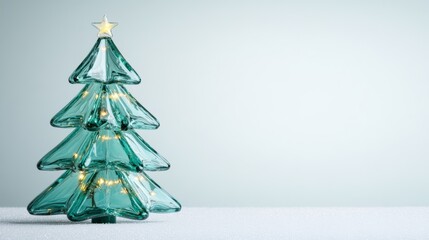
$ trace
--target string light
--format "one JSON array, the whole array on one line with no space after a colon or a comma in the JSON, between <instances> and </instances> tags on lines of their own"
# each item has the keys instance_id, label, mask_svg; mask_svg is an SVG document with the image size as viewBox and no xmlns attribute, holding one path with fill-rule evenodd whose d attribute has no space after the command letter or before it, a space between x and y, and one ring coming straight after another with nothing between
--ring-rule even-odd
<instances>
[{"instance_id":1,"label":"string light","mask_svg":"<svg viewBox=\"0 0 429 240\"><path fill-rule=\"evenodd\" d=\"M101 178L97 181L98 185L100 185L100 186L104 184L104 180L105 179Z\"/></svg>"},{"instance_id":2,"label":"string light","mask_svg":"<svg viewBox=\"0 0 429 240\"><path fill-rule=\"evenodd\" d=\"M108 95L108 98L114 101L115 101L122 97L123 98L125 98L130 101L130 96L128 94L115 92ZM88 97L89 91L85 91L83 92L82 93L82 98ZM99 94L95 94L94 97L96 99L100 98L99 97ZM102 95L102 98L104 99L107 97L104 95ZM105 48L106 47L102 48L105 52Z\"/></svg>"},{"instance_id":3,"label":"string light","mask_svg":"<svg viewBox=\"0 0 429 240\"><path fill-rule=\"evenodd\" d=\"M74 153L73 156L74 159L77 159L79 155L77 154L79 153Z\"/></svg>"},{"instance_id":4,"label":"string light","mask_svg":"<svg viewBox=\"0 0 429 240\"><path fill-rule=\"evenodd\" d=\"M122 180L120 179L111 180L107 180L103 178L99 178L96 182L96 185L91 185L95 188L100 188L104 186L111 187L115 185L122 184ZM85 191L89 188L88 187L85 183L82 183L82 181L85 177L84 173L85 172L81 171L79 177L78 177L81 183L80 182L80 186L79 186L81 191ZM126 190L122 191L120 192L125 194L129 192L124 188L121 188Z\"/></svg>"},{"instance_id":5,"label":"string light","mask_svg":"<svg viewBox=\"0 0 429 240\"><path fill-rule=\"evenodd\" d=\"M83 171L80 171L79 177L78 178L79 180L83 180L85 177L85 175Z\"/></svg>"},{"instance_id":6,"label":"string light","mask_svg":"<svg viewBox=\"0 0 429 240\"><path fill-rule=\"evenodd\" d=\"M99 114L100 114L101 117L104 117L108 115L108 111L107 113L106 109L101 109Z\"/></svg>"},{"instance_id":7,"label":"string light","mask_svg":"<svg viewBox=\"0 0 429 240\"><path fill-rule=\"evenodd\" d=\"M88 91L84 91L82 94L82 98L84 98L90 93Z\"/></svg>"},{"instance_id":8,"label":"string light","mask_svg":"<svg viewBox=\"0 0 429 240\"><path fill-rule=\"evenodd\" d=\"M112 100L116 100L120 98L118 97L120 97L118 93L113 93L109 95L109 98Z\"/></svg>"},{"instance_id":9,"label":"string light","mask_svg":"<svg viewBox=\"0 0 429 240\"><path fill-rule=\"evenodd\" d=\"M111 140L111 137L106 135L102 135L101 137L100 135L100 139L103 141Z\"/></svg>"},{"instance_id":10,"label":"string light","mask_svg":"<svg viewBox=\"0 0 429 240\"><path fill-rule=\"evenodd\" d=\"M101 141L106 141L114 139L121 139L121 138L120 134L115 134L115 136L113 137L107 135L103 135L99 136L99 139L101 139Z\"/></svg>"},{"instance_id":11,"label":"string light","mask_svg":"<svg viewBox=\"0 0 429 240\"><path fill-rule=\"evenodd\" d=\"M100 188L103 186L111 187L115 185L122 184L122 180L121 179L109 180L102 178L98 178L98 179L96 182L96 186L92 185L94 188L92 191L96 190L94 189L96 188ZM80 190L84 192L88 190L88 185L84 183L81 182L79 186ZM129 194L129 192L126 187L121 187L120 192L120 193L125 194ZM79 180L83 180L85 177L84 172L82 171L80 171ZM157 194L153 191L148 192L151 196L155 196ZM141 177L143 176L138 176Z\"/></svg>"},{"instance_id":12,"label":"string light","mask_svg":"<svg viewBox=\"0 0 429 240\"><path fill-rule=\"evenodd\" d=\"M122 97L129 98L129 96L127 95L128 94L115 92L109 95L109 99L116 101L117 100Z\"/></svg>"},{"instance_id":13,"label":"string light","mask_svg":"<svg viewBox=\"0 0 429 240\"><path fill-rule=\"evenodd\" d=\"M145 178L141 175L137 176L134 178L139 181L141 181Z\"/></svg>"},{"instance_id":14,"label":"string light","mask_svg":"<svg viewBox=\"0 0 429 240\"><path fill-rule=\"evenodd\" d=\"M123 182L119 179L113 180L107 180L103 178L100 178L97 180L97 184L100 188L102 185L111 186L120 184Z\"/></svg>"}]
</instances>

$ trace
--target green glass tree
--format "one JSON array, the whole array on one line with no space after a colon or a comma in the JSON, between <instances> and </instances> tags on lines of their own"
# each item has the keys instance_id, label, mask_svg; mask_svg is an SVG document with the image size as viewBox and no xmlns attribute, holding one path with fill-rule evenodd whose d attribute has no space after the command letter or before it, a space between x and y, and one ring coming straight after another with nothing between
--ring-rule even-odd
<instances>
[{"instance_id":1,"label":"green glass tree","mask_svg":"<svg viewBox=\"0 0 429 240\"><path fill-rule=\"evenodd\" d=\"M102 22L93 24L99 29L98 40L88 55L68 79L70 83L86 84L75 98L53 117L50 124L55 127L76 129L38 162L38 170L67 170L57 180L31 202L27 208L30 214L41 215L66 214L71 221L79 221L91 219L93 223L115 223L117 217L140 220L148 218L149 212L160 213L178 212L182 207L178 202L146 175L144 171L161 171L169 169L169 163L141 138L133 129L157 129L160 123L124 88L123 84L139 84L141 80L139 76L123 57L111 39L111 29L118 24L109 22L105 16Z\"/></svg>"}]
</instances>

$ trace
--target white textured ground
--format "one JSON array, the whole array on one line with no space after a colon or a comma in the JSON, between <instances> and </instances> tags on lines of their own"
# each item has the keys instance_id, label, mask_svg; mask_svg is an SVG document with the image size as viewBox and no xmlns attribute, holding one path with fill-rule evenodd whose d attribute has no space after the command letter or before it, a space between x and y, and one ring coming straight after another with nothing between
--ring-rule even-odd
<instances>
[{"instance_id":1,"label":"white textured ground","mask_svg":"<svg viewBox=\"0 0 429 240\"><path fill-rule=\"evenodd\" d=\"M131 240L135 239L144 240L166 240L170 239L179 240L242 239L246 240L261 239L331 239L357 239L361 240L366 239L429 239L429 208L414 208L184 208L182 212L171 214L151 214L147 220L141 221L132 221L118 218L118 224L92 224L88 221L77 223L68 221L65 216L30 216L24 208L0 208L0 240L48 239L63 240L74 239Z\"/></svg>"}]
</instances>

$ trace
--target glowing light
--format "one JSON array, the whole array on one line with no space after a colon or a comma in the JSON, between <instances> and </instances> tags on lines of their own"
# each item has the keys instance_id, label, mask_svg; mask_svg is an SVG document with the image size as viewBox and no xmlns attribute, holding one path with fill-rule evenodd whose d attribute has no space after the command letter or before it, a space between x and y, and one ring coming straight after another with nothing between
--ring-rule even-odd
<instances>
[{"instance_id":1,"label":"glowing light","mask_svg":"<svg viewBox=\"0 0 429 240\"><path fill-rule=\"evenodd\" d=\"M105 181L103 180L105 179L101 178L97 181L98 185L103 185Z\"/></svg>"},{"instance_id":2,"label":"glowing light","mask_svg":"<svg viewBox=\"0 0 429 240\"><path fill-rule=\"evenodd\" d=\"M157 194L153 191L151 191L150 194L151 196L155 196Z\"/></svg>"},{"instance_id":3,"label":"glowing light","mask_svg":"<svg viewBox=\"0 0 429 240\"><path fill-rule=\"evenodd\" d=\"M99 113L101 117L104 117L108 115L108 111L107 113L106 109L101 109Z\"/></svg>"},{"instance_id":4,"label":"glowing light","mask_svg":"<svg viewBox=\"0 0 429 240\"><path fill-rule=\"evenodd\" d=\"M82 98L84 98L90 93L88 91L84 91L82 94Z\"/></svg>"},{"instance_id":5,"label":"glowing light","mask_svg":"<svg viewBox=\"0 0 429 240\"><path fill-rule=\"evenodd\" d=\"M86 191L87 187L85 184L81 184L80 187L81 192L82 191Z\"/></svg>"},{"instance_id":6,"label":"glowing light","mask_svg":"<svg viewBox=\"0 0 429 240\"><path fill-rule=\"evenodd\" d=\"M109 95L109 98L112 100L116 100L120 98L118 97L120 97L118 93L113 93Z\"/></svg>"},{"instance_id":7,"label":"glowing light","mask_svg":"<svg viewBox=\"0 0 429 240\"><path fill-rule=\"evenodd\" d=\"M106 46L101 46L100 49L102 52L105 52L107 48Z\"/></svg>"},{"instance_id":8,"label":"glowing light","mask_svg":"<svg viewBox=\"0 0 429 240\"><path fill-rule=\"evenodd\" d=\"M79 180L83 180L85 177L85 176L84 172L81 171L78 178Z\"/></svg>"},{"instance_id":9,"label":"glowing light","mask_svg":"<svg viewBox=\"0 0 429 240\"><path fill-rule=\"evenodd\" d=\"M99 95L97 93L95 96L95 99L98 99Z\"/></svg>"},{"instance_id":10,"label":"glowing light","mask_svg":"<svg viewBox=\"0 0 429 240\"><path fill-rule=\"evenodd\" d=\"M114 139L121 139L121 138L120 134L117 134L113 137L107 135L103 135L99 136L99 139L101 139L101 141L106 141Z\"/></svg>"},{"instance_id":11,"label":"glowing light","mask_svg":"<svg viewBox=\"0 0 429 240\"><path fill-rule=\"evenodd\" d=\"M105 14L101 22L97 22L93 23L93 27L94 25L98 30L99 28L98 37L112 37L112 33L111 30L118 25L117 23L113 22L109 22Z\"/></svg>"},{"instance_id":12,"label":"glowing light","mask_svg":"<svg viewBox=\"0 0 429 240\"><path fill-rule=\"evenodd\" d=\"M79 155L77 154L79 153L74 153L73 156L73 158L77 159Z\"/></svg>"},{"instance_id":13,"label":"glowing light","mask_svg":"<svg viewBox=\"0 0 429 240\"><path fill-rule=\"evenodd\" d=\"M111 137L106 135L102 135L101 137L100 135L100 139L103 141L106 141L111 139Z\"/></svg>"},{"instance_id":14,"label":"glowing light","mask_svg":"<svg viewBox=\"0 0 429 240\"><path fill-rule=\"evenodd\" d=\"M96 186L94 187L99 188L100 188L104 186L110 187L114 185L120 184L122 181L119 179L114 180L110 180L102 178L99 178L96 182Z\"/></svg>"},{"instance_id":15,"label":"glowing light","mask_svg":"<svg viewBox=\"0 0 429 240\"><path fill-rule=\"evenodd\" d=\"M135 176L135 180L140 181L144 180L144 177L141 175L137 175L139 176Z\"/></svg>"},{"instance_id":16,"label":"glowing light","mask_svg":"<svg viewBox=\"0 0 429 240\"><path fill-rule=\"evenodd\" d=\"M120 192L123 194L128 194L128 190L126 188L122 188Z\"/></svg>"},{"instance_id":17,"label":"glowing light","mask_svg":"<svg viewBox=\"0 0 429 240\"><path fill-rule=\"evenodd\" d=\"M128 95L123 93L119 93L115 92L116 93L113 93L109 95L109 99L110 99L115 101L122 97L124 97L128 99L129 99L129 96Z\"/></svg>"}]
</instances>

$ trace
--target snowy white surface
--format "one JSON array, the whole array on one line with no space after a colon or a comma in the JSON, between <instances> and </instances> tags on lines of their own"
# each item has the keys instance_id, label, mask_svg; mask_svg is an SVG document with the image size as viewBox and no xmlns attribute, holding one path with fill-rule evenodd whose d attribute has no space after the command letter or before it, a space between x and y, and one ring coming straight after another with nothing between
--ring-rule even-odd
<instances>
[{"instance_id":1,"label":"snowy white surface","mask_svg":"<svg viewBox=\"0 0 429 240\"><path fill-rule=\"evenodd\" d=\"M429 208L412 207L408 208L184 208L181 212L173 214L151 214L147 220L141 221L133 221L118 218L118 224L92 224L88 221L75 223L68 221L64 215L50 216L30 216L24 208L0 208L0 240L17 239L21 240L30 239L34 240L43 239L67 240L86 239L119 240L124 239L155 240L166 240L171 239L180 240L241 239L249 240L258 239L342 239L429 239Z\"/></svg>"}]
</instances>

